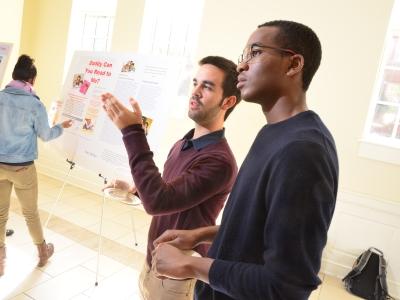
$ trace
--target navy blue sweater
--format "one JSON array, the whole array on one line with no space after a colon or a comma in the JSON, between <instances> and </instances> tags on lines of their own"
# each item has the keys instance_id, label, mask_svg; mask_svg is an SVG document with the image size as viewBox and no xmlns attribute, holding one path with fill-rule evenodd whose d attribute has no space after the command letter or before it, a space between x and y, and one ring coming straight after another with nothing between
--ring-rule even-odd
<instances>
[{"instance_id":1,"label":"navy blue sweater","mask_svg":"<svg viewBox=\"0 0 400 300\"><path fill-rule=\"evenodd\" d=\"M215 259L209 271L209 285L199 281L196 285L195 299L269 299L298 300L307 299L312 291L320 284L318 274L320 267L322 252L327 240L327 233L335 207L338 181L338 161L333 138L318 116L313 111L307 111L281 122L264 126L258 134L240 170L224 212L220 229L207 255Z\"/></svg>"}]
</instances>

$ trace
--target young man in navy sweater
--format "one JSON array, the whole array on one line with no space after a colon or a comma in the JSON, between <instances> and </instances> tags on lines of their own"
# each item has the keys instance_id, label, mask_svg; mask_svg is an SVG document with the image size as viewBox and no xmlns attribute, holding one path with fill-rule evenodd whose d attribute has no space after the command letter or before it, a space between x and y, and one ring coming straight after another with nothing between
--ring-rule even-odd
<instances>
[{"instance_id":1,"label":"young man in navy sweater","mask_svg":"<svg viewBox=\"0 0 400 300\"><path fill-rule=\"evenodd\" d=\"M158 274L174 278L196 278L195 299L269 299L301 300L308 299L310 293L321 283L318 274L320 268L322 252L327 240L327 233L335 207L338 182L338 161L334 141L330 133L316 113L308 109L306 103L306 92L313 76L318 68L321 60L321 47L317 35L307 26L292 21L273 21L260 25L250 37L238 64L239 78L238 87L244 100L260 104L268 122L259 132L241 167L236 181L226 205L220 226L212 226L186 231L167 231L155 241L156 248L153 254L153 264ZM187 256L180 249L189 249L202 243L212 243L207 259Z\"/></svg>"},{"instance_id":2,"label":"young man in navy sweater","mask_svg":"<svg viewBox=\"0 0 400 300\"><path fill-rule=\"evenodd\" d=\"M234 157L224 136L224 121L240 99L240 92L237 88L237 74L236 66L233 62L221 57L209 56L200 60L198 72L193 79L192 95L190 99L188 115L195 123L195 127L190 131L172 147L164 166L163 174L161 175L153 160L142 125L142 117L139 106L136 101L132 101L134 112L130 111L110 94L103 95L104 108L113 122L122 132L133 179L139 196L146 212L153 216L149 231L148 240L147 259L140 276L139 283L142 298L152 300L180 300L193 299L194 280L158 279L151 268L153 245L154 240L168 229L191 229L203 226L215 225L215 221L233 185L237 172L237 167ZM209 245L203 244L195 248L196 252L206 256Z\"/></svg>"}]
</instances>

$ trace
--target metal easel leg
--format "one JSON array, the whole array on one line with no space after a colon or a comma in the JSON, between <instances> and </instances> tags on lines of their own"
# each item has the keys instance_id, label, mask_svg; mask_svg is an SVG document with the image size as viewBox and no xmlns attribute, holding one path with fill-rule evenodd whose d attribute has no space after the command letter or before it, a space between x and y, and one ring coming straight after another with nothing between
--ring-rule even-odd
<instances>
[{"instance_id":1,"label":"metal easel leg","mask_svg":"<svg viewBox=\"0 0 400 300\"><path fill-rule=\"evenodd\" d=\"M138 245L137 239L135 226L133 212L134 212L134 208L132 206L131 217L131 222L132 230L134 237L135 246L139 246Z\"/></svg>"},{"instance_id":2,"label":"metal easel leg","mask_svg":"<svg viewBox=\"0 0 400 300\"><path fill-rule=\"evenodd\" d=\"M103 190L103 199L101 213L100 224L98 236L98 247L97 256L96 269L96 273L95 286L98 286L98 280L99 266L99 262L101 250L102 242L102 232L103 218L105 202L106 196L105 198L105 193ZM105 187L107 184L107 178L102 176L103 175L99 174L99 177L103 178L104 181L103 182Z\"/></svg>"},{"instance_id":3,"label":"metal easel leg","mask_svg":"<svg viewBox=\"0 0 400 300\"><path fill-rule=\"evenodd\" d=\"M53 204L46 221L44 227L47 228L50 220L54 213L55 209L59 202L63 194L63 192L69 177L71 172L75 165L75 162L66 159L67 163L71 164L70 165L70 167L66 175L62 186L59 192L56 200Z\"/></svg>"}]
</instances>

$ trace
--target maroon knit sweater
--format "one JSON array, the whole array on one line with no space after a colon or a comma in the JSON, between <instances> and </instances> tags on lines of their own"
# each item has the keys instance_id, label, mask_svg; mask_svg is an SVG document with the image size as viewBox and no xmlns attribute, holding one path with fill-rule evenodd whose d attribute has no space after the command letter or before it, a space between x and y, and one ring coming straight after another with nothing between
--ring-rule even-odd
<instances>
[{"instance_id":1,"label":"maroon knit sweater","mask_svg":"<svg viewBox=\"0 0 400 300\"><path fill-rule=\"evenodd\" d=\"M206 226L215 225L215 221L233 185L237 172L237 166L232 152L224 136L198 150L194 147L181 151L186 139L184 138L175 143L170 152L164 166L163 174L161 175L155 163L143 130L140 125L132 125L122 129L123 139L128 154L131 171L139 196L147 213L153 216L148 234L147 261L151 267L151 253L154 248L153 241L167 229L191 229ZM204 257L207 253L209 246L204 244L194 249Z\"/></svg>"}]
</instances>

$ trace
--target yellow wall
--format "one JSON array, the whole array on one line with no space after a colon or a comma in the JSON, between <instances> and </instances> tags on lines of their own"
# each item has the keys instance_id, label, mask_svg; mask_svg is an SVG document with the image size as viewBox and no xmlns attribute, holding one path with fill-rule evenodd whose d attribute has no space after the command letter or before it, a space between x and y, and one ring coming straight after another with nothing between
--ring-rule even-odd
<instances>
[{"instance_id":1,"label":"yellow wall","mask_svg":"<svg viewBox=\"0 0 400 300\"><path fill-rule=\"evenodd\" d=\"M199 57L209 54L220 53L234 60L241 52L249 35L257 25L269 20L280 19L288 19L305 23L315 30L321 39L323 50L322 64L311 86L308 96L309 107L319 113L335 137L340 158L340 190L362 193L375 198L400 202L400 191L399 187L400 165L388 164L359 157L358 149L369 105L393 1L355 0L318 1L310 0L298 1L294 0L268 1L262 0L240 1L221 0L217 1L206 0L205 9L198 53ZM264 121L259 107L252 104L243 103L227 122L228 136L239 159L243 157L249 143ZM252 138L246 138L247 134Z\"/></svg>"},{"instance_id":2,"label":"yellow wall","mask_svg":"<svg viewBox=\"0 0 400 300\"><path fill-rule=\"evenodd\" d=\"M118 0L118 3L116 11L116 15L112 40L112 45L111 50L118 52L136 52L138 48L142 18L145 0Z\"/></svg>"},{"instance_id":3,"label":"yellow wall","mask_svg":"<svg viewBox=\"0 0 400 300\"><path fill-rule=\"evenodd\" d=\"M11 79L11 75L16 61L19 53L20 35L22 23L22 16L24 0L16 0L12 1L6 0L0 0L0 5L1 9L0 14L0 42L12 43L13 47L11 55L9 59L5 74L0 88L3 88Z\"/></svg>"},{"instance_id":4,"label":"yellow wall","mask_svg":"<svg viewBox=\"0 0 400 300\"><path fill-rule=\"evenodd\" d=\"M199 39L198 58L208 55L223 55L235 61L242 50L250 33L262 22L275 19L290 19L305 23L314 29L320 37L323 48L323 57L322 64L311 86L308 96L309 107L320 114L335 137L340 158L340 190L362 193L378 199L400 202L398 183L400 176L400 166L369 160L358 156L358 148L369 104L382 49L383 42L393 0L348 0L325 1L305 0L301 1L291 0L272 1L268 0L235 1L229 0L205 0L204 15ZM26 0L24 14L21 48L36 58L39 71L37 90L46 103L59 94L66 43L71 0ZM258 105L242 103L229 118L226 124L228 138L239 163L241 163L254 137L265 121ZM113 39L112 49L116 51L137 51L144 0L120 0L117 10ZM193 125L189 120L174 120L169 125L169 133L165 135L161 148L156 151L157 162L160 168L171 144ZM45 149L41 155L51 159L54 155Z\"/></svg>"},{"instance_id":5,"label":"yellow wall","mask_svg":"<svg viewBox=\"0 0 400 300\"><path fill-rule=\"evenodd\" d=\"M25 0L22 36L21 39L21 47L20 52L30 55L34 58L38 71L35 87L43 102L48 105L59 96L62 83L62 79L68 33L69 21L71 6L71 0L56 1L48 0Z\"/></svg>"}]
</instances>

